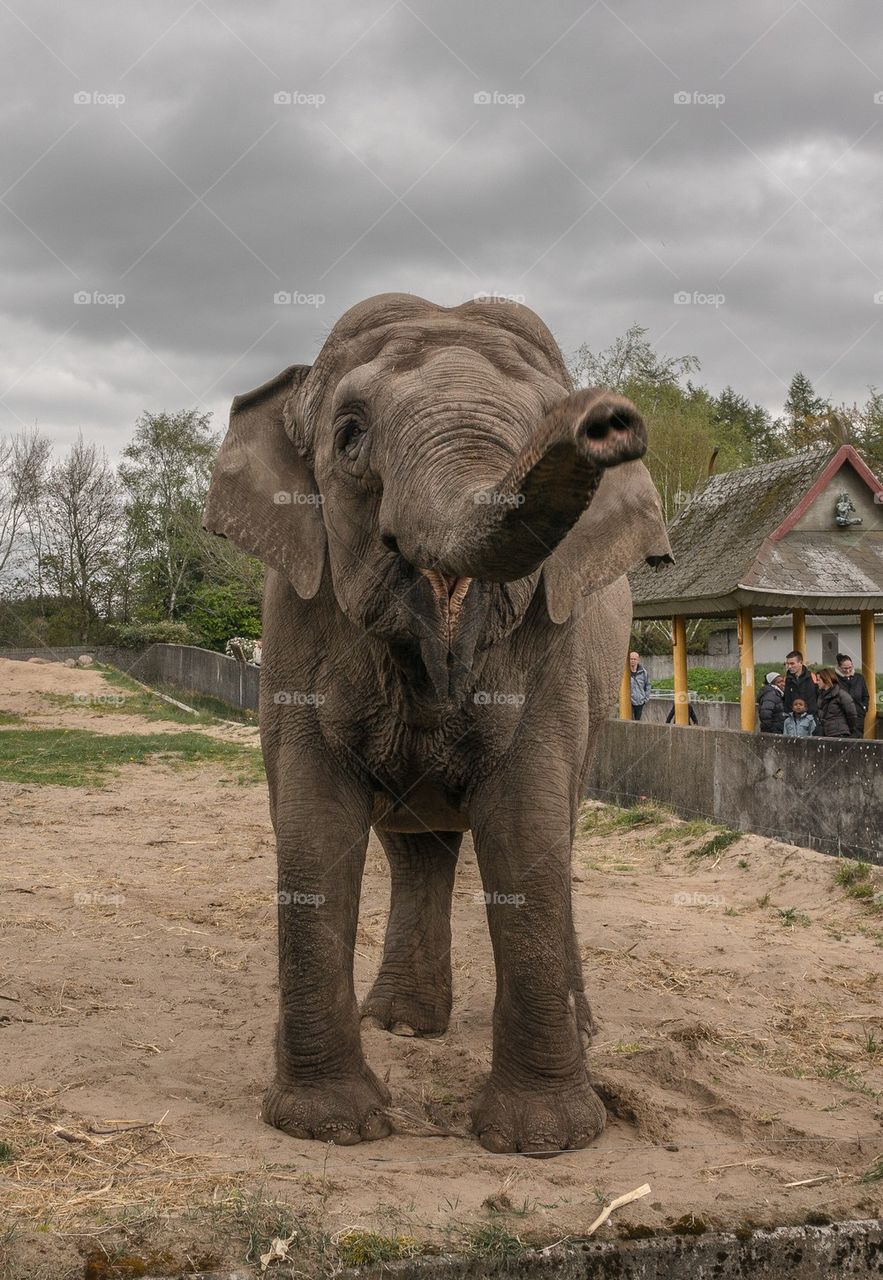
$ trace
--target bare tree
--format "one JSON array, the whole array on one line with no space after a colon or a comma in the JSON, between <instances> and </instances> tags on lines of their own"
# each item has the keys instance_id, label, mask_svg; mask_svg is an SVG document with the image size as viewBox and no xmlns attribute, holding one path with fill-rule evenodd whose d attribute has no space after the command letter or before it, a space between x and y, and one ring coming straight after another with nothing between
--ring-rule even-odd
<instances>
[{"instance_id":1,"label":"bare tree","mask_svg":"<svg viewBox=\"0 0 883 1280\"><path fill-rule=\"evenodd\" d=\"M14 436L0 438L0 576L10 563L27 526L28 513L35 507L44 483L50 450L49 441L34 430L20 432Z\"/></svg>"},{"instance_id":2,"label":"bare tree","mask_svg":"<svg viewBox=\"0 0 883 1280\"><path fill-rule=\"evenodd\" d=\"M44 579L56 595L71 602L77 614L81 640L88 639L90 627L107 603L117 571L119 543L124 531L125 517L118 482L103 452L94 443L86 444L80 436L66 457L51 469L39 509L40 528L43 551L41 569Z\"/></svg>"}]
</instances>

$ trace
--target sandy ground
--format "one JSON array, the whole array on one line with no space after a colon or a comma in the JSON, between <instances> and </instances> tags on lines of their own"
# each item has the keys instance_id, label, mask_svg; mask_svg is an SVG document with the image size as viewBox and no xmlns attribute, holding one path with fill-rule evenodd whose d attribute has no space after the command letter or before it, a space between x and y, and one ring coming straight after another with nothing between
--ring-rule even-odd
<instances>
[{"instance_id":1,"label":"sandy ground","mask_svg":"<svg viewBox=\"0 0 883 1280\"><path fill-rule=\"evenodd\" d=\"M386 1141L341 1149L294 1140L261 1125L257 1107L269 1075L276 1000L274 858L264 785L240 785L217 764L181 769L160 763L126 766L99 788L0 784L3 861L0 884L0 1131L13 1156L0 1166L0 1247L9 1250L6 1275L82 1276L83 1255L112 1241L163 1238L190 1257L218 1247L218 1212L230 1211L244 1240L250 1204L276 1199L332 1237L348 1227L411 1236L430 1248L473 1247L482 1230L545 1243L583 1232L605 1200L649 1182L652 1194L617 1212L600 1234L689 1226L741 1226L879 1216L883 1183L860 1179L883 1155L883 916L834 885L835 861L749 834L715 856L694 856L709 837L673 820L617 829L592 805L574 852L575 913L598 1030L589 1069L611 1112L607 1130L591 1148L544 1161L489 1155L468 1135L468 1107L491 1057L492 964L473 850L464 845L454 909L454 1015L444 1039L418 1041L365 1028L367 1059L390 1084L398 1132ZM159 732L163 725L134 715L95 715L87 703L63 709L42 695L109 692L100 672L0 661L0 710L26 717L26 726ZM357 992L364 995L379 964L389 890L385 861L372 839L363 892L356 967ZM251 1223L253 1254L278 1232L264 1213ZM246 1245L234 1234L224 1256L241 1264ZM247 728L211 731L254 742Z\"/></svg>"}]
</instances>

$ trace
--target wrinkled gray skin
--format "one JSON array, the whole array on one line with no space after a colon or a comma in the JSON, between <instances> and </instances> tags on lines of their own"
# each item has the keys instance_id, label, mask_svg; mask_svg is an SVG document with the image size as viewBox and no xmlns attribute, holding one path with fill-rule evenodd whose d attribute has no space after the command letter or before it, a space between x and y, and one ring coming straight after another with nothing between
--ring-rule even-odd
<instances>
[{"instance_id":1,"label":"wrinkled gray skin","mask_svg":"<svg viewBox=\"0 0 883 1280\"><path fill-rule=\"evenodd\" d=\"M387 1090L364 1061L352 961L368 832L373 824L390 861L391 906L381 969L360 1013L396 1034L432 1036L446 1031L451 1008L450 910L461 833L471 830L484 887L496 968L492 1070L471 1114L478 1138L491 1152L552 1152L586 1145L604 1128L605 1109L588 1080L584 1053L592 1027L570 907L570 856L580 789L595 736L616 695L628 640L631 603L624 570L669 552L657 496L640 458L646 446L643 424L632 404L597 390L573 392L559 349L538 316L519 304L471 302L449 310L408 295L380 295L353 308L340 319L311 369L295 366L236 402L207 503L205 524L263 559L268 567L264 608L260 727L278 849L280 1007L274 1078L262 1106L266 1121L295 1136L347 1144L388 1135Z\"/></svg>"}]
</instances>

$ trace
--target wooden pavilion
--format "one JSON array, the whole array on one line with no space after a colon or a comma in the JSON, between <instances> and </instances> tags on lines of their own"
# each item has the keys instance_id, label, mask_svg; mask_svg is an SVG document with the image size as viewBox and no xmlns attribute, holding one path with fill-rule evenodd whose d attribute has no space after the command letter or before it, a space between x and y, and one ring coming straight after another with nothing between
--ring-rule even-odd
<instances>
[{"instance_id":1,"label":"wooden pavilion","mask_svg":"<svg viewBox=\"0 0 883 1280\"><path fill-rule=\"evenodd\" d=\"M883 486L852 446L826 447L809 448L789 458L711 477L689 500L668 528L675 562L652 567L646 564L630 574L635 618L672 620L676 724L688 724L686 619L736 617L741 678L741 729L754 731L756 711L754 680L753 618L788 613L792 616L793 649L806 653L806 616L851 614L860 618L861 667L871 695L863 736L874 737L876 710L875 612L883 612ZM623 718L631 718L627 664L620 701Z\"/></svg>"}]
</instances>

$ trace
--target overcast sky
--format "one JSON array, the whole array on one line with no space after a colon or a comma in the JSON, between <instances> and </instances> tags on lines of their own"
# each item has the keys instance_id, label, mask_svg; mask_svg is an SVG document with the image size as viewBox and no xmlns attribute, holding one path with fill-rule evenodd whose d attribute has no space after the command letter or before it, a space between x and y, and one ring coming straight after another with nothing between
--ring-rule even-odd
<instances>
[{"instance_id":1,"label":"overcast sky","mask_svg":"<svg viewBox=\"0 0 883 1280\"><path fill-rule=\"evenodd\" d=\"M343 0L235 5L213 0L143 0L138 5L2 0L4 170L0 230L4 268L0 381L3 433L34 422L64 445L81 429L117 455L140 411L203 406L224 426L230 399L293 362L309 362L340 312L371 293L401 289L451 306L482 291L516 295L546 319L566 353L581 343L602 347L633 323L645 325L662 351L699 356L702 380L715 392L727 383L778 412L793 372L802 367L826 396L852 401L883 380L883 23L873 0L743 0L739 5L681 0L549 0Z\"/></svg>"}]
</instances>

